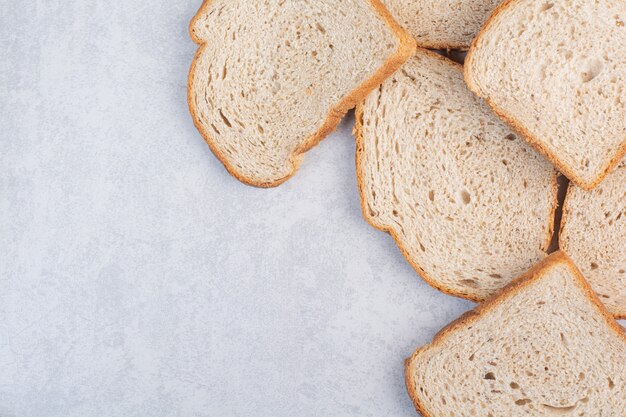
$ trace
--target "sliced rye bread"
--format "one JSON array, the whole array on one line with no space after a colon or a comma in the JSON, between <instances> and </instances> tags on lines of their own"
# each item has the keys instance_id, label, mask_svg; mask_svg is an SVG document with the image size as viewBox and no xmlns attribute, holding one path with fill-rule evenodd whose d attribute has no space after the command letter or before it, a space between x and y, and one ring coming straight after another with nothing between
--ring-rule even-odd
<instances>
[{"instance_id":1,"label":"sliced rye bread","mask_svg":"<svg viewBox=\"0 0 626 417\"><path fill-rule=\"evenodd\" d=\"M379 0L317 0L313 2L221 0L207 0L191 22L190 31L193 40L200 45L191 67L188 82L188 103L195 124L212 150L233 176L248 184L261 187L277 186L294 174L305 152L334 130L344 114L402 64L414 52L414 41L394 20Z\"/></svg>"},{"instance_id":2,"label":"sliced rye bread","mask_svg":"<svg viewBox=\"0 0 626 417\"><path fill-rule=\"evenodd\" d=\"M574 260L609 311L616 317L626 319L626 163L608 175L604 181L594 190L587 191L575 186L569 187L564 206L560 235L560 246Z\"/></svg>"},{"instance_id":3,"label":"sliced rye bread","mask_svg":"<svg viewBox=\"0 0 626 417\"><path fill-rule=\"evenodd\" d=\"M466 60L465 75L469 88L488 102L501 117L509 123L532 145L541 152L572 181L584 189L590 190L597 186L626 153L626 41L626 1L620 0L508 0L498 7L473 42Z\"/></svg>"},{"instance_id":4,"label":"sliced rye bread","mask_svg":"<svg viewBox=\"0 0 626 417\"><path fill-rule=\"evenodd\" d=\"M626 338L623 330L605 309L571 260L562 252L557 252L534 267L496 296L460 318L441 331L430 344L418 349L406 363L406 386L416 408L425 417L454 416L458 417L541 416L590 416L623 417L626 410Z\"/></svg>"},{"instance_id":5,"label":"sliced rye bread","mask_svg":"<svg viewBox=\"0 0 626 417\"><path fill-rule=\"evenodd\" d=\"M461 66L432 52L420 49L415 56L357 107L355 134L357 138L357 173L364 217L373 226L391 234L409 262L430 285L444 292L477 301L484 299L500 289L544 257L551 239L557 196L556 171L536 152L513 134L506 124L496 117L485 103L466 88Z\"/></svg>"},{"instance_id":6,"label":"sliced rye bread","mask_svg":"<svg viewBox=\"0 0 626 417\"><path fill-rule=\"evenodd\" d=\"M482 25L502 0L451 0L447 1L437 0L382 0L399 23L405 27L416 40L419 46L426 48L439 49L454 49L467 50Z\"/></svg>"}]
</instances>

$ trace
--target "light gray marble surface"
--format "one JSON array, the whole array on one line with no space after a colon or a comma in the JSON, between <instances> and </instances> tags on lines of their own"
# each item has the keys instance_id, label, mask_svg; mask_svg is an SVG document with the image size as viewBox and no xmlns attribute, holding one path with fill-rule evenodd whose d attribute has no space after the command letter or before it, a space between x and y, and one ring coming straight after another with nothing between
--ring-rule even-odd
<instances>
[{"instance_id":1,"label":"light gray marble surface","mask_svg":"<svg viewBox=\"0 0 626 417\"><path fill-rule=\"evenodd\" d=\"M196 47L188 38L187 27L201 0L182 0L173 2L52 0L14 1L0 0L0 417L243 416L247 417L316 416L415 416L403 384L403 360L418 346L430 340L437 330L471 307L471 303L440 294L422 282L404 260L390 237L367 226L361 215L355 176L352 118L346 119L337 132L308 154L299 175L279 188L266 191L247 187L230 177L211 153L192 124L186 105L186 74Z\"/></svg>"}]
</instances>

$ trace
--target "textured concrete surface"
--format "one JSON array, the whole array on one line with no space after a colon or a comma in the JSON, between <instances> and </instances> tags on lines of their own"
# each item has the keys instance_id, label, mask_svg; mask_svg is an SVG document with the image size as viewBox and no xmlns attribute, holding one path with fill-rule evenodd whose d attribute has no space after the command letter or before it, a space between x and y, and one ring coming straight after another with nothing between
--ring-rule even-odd
<instances>
[{"instance_id":1,"label":"textured concrete surface","mask_svg":"<svg viewBox=\"0 0 626 417\"><path fill-rule=\"evenodd\" d=\"M416 416L403 387L403 360L419 345L429 341L438 329L471 307L470 303L439 294L422 282L404 260L389 237L370 228L361 217L355 175L351 119L307 156L299 175L278 189L260 190L242 185L225 172L192 125L186 106L186 74L196 47L187 36L187 23L200 4L199 0L177 2L48 0L2 2L0 9L0 346L0 417L257 416Z\"/></svg>"}]
</instances>

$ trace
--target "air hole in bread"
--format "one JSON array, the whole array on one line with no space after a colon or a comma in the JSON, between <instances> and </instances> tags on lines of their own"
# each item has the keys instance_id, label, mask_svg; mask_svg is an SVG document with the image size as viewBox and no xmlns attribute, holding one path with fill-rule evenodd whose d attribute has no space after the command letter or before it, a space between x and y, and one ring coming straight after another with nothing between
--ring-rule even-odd
<instances>
[{"instance_id":1,"label":"air hole in bread","mask_svg":"<svg viewBox=\"0 0 626 417\"><path fill-rule=\"evenodd\" d=\"M500 274L494 273L495 274L490 274L490 277L496 279L501 279L504 277Z\"/></svg>"},{"instance_id":2,"label":"air hole in bread","mask_svg":"<svg viewBox=\"0 0 626 417\"><path fill-rule=\"evenodd\" d=\"M467 286L473 288L477 288L478 286L478 284L476 280L472 279L463 279L465 280L461 280L460 283L465 286Z\"/></svg>"},{"instance_id":3,"label":"air hole in bread","mask_svg":"<svg viewBox=\"0 0 626 417\"><path fill-rule=\"evenodd\" d=\"M552 414L564 414L568 413L576 408L576 406L557 407L546 404L542 404L543 408L544 408L549 412Z\"/></svg>"},{"instance_id":4,"label":"air hole in bread","mask_svg":"<svg viewBox=\"0 0 626 417\"><path fill-rule=\"evenodd\" d=\"M431 202L434 202L435 196L435 194L434 190L430 190L428 194L428 197Z\"/></svg>"},{"instance_id":5,"label":"air hole in bread","mask_svg":"<svg viewBox=\"0 0 626 417\"><path fill-rule=\"evenodd\" d=\"M612 379L610 378L608 378L608 385L609 389L613 389L615 385Z\"/></svg>"},{"instance_id":6,"label":"air hole in bread","mask_svg":"<svg viewBox=\"0 0 626 417\"><path fill-rule=\"evenodd\" d=\"M540 9L540 12L544 12L552 8L553 8L554 4L550 2L547 2L543 4Z\"/></svg>"},{"instance_id":7,"label":"air hole in bread","mask_svg":"<svg viewBox=\"0 0 626 417\"><path fill-rule=\"evenodd\" d=\"M506 140L513 141L517 139L517 136L514 134L508 134L505 138Z\"/></svg>"},{"instance_id":8,"label":"air hole in bread","mask_svg":"<svg viewBox=\"0 0 626 417\"><path fill-rule=\"evenodd\" d=\"M485 373L484 378L486 380L494 380L496 379L494 373L490 372L486 374Z\"/></svg>"},{"instance_id":9,"label":"air hole in bread","mask_svg":"<svg viewBox=\"0 0 626 417\"><path fill-rule=\"evenodd\" d=\"M527 399L520 399L515 401L515 404L519 406L523 406L531 402L531 400L526 398Z\"/></svg>"},{"instance_id":10,"label":"air hole in bread","mask_svg":"<svg viewBox=\"0 0 626 417\"><path fill-rule=\"evenodd\" d=\"M602 72L604 65L600 60L595 59L590 61L586 66L586 70L581 73L581 77L583 84L591 81L594 79Z\"/></svg>"},{"instance_id":11,"label":"air hole in bread","mask_svg":"<svg viewBox=\"0 0 626 417\"><path fill-rule=\"evenodd\" d=\"M599 267L597 263L593 262L590 265L591 270L595 270L599 268L597 267Z\"/></svg>"},{"instance_id":12,"label":"air hole in bread","mask_svg":"<svg viewBox=\"0 0 626 417\"><path fill-rule=\"evenodd\" d=\"M460 194L461 199L463 203L463 204L467 205L471 202L471 198L470 193L466 190L462 190Z\"/></svg>"},{"instance_id":13,"label":"air hole in bread","mask_svg":"<svg viewBox=\"0 0 626 417\"><path fill-rule=\"evenodd\" d=\"M224 114L221 109L219 109L219 113L225 125L230 128L232 127L232 125L230 121Z\"/></svg>"},{"instance_id":14,"label":"air hole in bread","mask_svg":"<svg viewBox=\"0 0 626 417\"><path fill-rule=\"evenodd\" d=\"M520 387L516 382L512 382L509 384L512 389L519 389Z\"/></svg>"}]
</instances>

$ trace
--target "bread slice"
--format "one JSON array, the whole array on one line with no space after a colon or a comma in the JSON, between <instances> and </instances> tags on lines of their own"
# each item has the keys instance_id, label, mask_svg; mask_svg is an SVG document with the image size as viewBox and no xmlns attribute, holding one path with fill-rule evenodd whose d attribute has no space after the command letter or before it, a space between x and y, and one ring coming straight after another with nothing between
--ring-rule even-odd
<instances>
[{"instance_id":1,"label":"bread slice","mask_svg":"<svg viewBox=\"0 0 626 417\"><path fill-rule=\"evenodd\" d=\"M425 48L444 49L459 49L464 50L468 49L473 38L501 0L382 0L400 24L404 26L417 41L418 45Z\"/></svg>"},{"instance_id":2,"label":"bread slice","mask_svg":"<svg viewBox=\"0 0 626 417\"><path fill-rule=\"evenodd\" d=\"M596 187L626 153L626 13L626 0L508 0L498 7L474 41L466 60L466 80L471 90L487 100L499 115L517 129L525 139L541 152L571 180L586 190Z\"/></svg>"},{"instance_id":3,"label":"bread slice","mask_svg":"<svg viewBox=\"0 0 626 417\"><path fill-rule=\"evenodd\" d=\"M570 187L565 201L560 236L560 247L572 257L609 311L617 317L626 319L626 163L607 176L605 180L595 189L589 192L575 186Z\"/></svg>"},{"instance_id":4,"label":"bread slice","mask_svg":"<svg viewBox=\"0 0 626 417\"><path fill-rule=\"evenodd\" d=\"M623 417L626 411L626 338L622 329L608 314L573 263L560 251L542 261L501 293L442 330L431 344L418 349L406 363L406 386L417 409L425 417L453 416L457 417L584 416Z\"/></svg>"},{"instance_id":5,"label":"bread slice","mask_svg":"<svg viewBox=\"0 0 626 417\"><path fill-rule=\"evenodd\" d=\"M190 32L194 41L201 45L192 64L188 81L188 104L196 126L214 152L231 174L247 184L262 187L278 186L294 174L305 152L334 130L344 114L411 56L414 49L414 40L395 22L379 0L322 0L299 2L277 0L259 1L237 0L207 0L190 24Z\"/></svg>"},{"instance_id":6,"label":"bread slice","mask_svg":"<svg viewBox=\"0 0 626 417\"><path fill-rule=\"evenodd\" d=\"M391 234L411 264L429 284L447 293L474 300L482 300L500 289L545 256L551 239L557 196L556 171L492 113L488 106L465 87L461 66L432 52L420 49L416 55L358 106L355 131L357 138L357 169L364 217L374 226Z\"/></svg>"}]
</instances>

